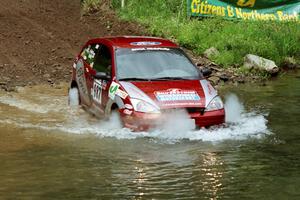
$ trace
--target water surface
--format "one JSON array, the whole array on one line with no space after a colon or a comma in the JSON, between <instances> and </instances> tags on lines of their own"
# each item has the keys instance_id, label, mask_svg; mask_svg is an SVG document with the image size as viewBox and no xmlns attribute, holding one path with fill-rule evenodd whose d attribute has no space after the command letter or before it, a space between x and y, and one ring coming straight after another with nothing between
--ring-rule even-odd
<instances>
[{"instance_id":1,"label":"water surface","mask_svg":"<svg viewBox=\"0 0 300 200\"><path fill-rule=\"evenodd\" d=\"M0 199L242 199L300 199L300 169L300 124L300 75L285 75L275 82L269 82L266 86L248 85L224 88L221 93L226 100L228 126L220 128L193 131L177 128L166 130L157 130L137 134L121 128L115 115L109 122L100 122L80 109L69 108L66 104L67 86L63 84L55 87L41 86L30 88L20 88L17 93L0 93Z\"/></svg>"}]
</instances>

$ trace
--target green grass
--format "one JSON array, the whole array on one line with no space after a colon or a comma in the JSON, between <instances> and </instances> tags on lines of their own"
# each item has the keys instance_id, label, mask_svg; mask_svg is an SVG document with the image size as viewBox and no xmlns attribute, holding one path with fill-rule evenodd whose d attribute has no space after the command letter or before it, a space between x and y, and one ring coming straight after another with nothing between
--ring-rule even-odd
<instances>
[{"instance_id":1,"label":"green grass","mask_svg":"<svg viewBox=\"0 0 300 200\"><path fill-rule=\"evenodd\" d=\"M196 18L188 19L186 11L186 0L125 0L125 7L121 8L120 4L121 0L111 0L111 4L116 10L120 17L124 20L131 21L135 21L146 26L151 34L157 36L174 39L182 46L192 50L197 54L201 54L207 49L211 47L215 47L220 51L220 55L210 58L223 67L242 65L244 56L249 53L258 55L275 61L277 65L281 64L285 57L290 56L296 58L299 62L300 56L300 23L294 23L265 22L255 21L244 21L226 20L218 18L212 18L200 19ZM85 0L88 2L102 1L100 0Z\"/></svg>"}]
</instances>

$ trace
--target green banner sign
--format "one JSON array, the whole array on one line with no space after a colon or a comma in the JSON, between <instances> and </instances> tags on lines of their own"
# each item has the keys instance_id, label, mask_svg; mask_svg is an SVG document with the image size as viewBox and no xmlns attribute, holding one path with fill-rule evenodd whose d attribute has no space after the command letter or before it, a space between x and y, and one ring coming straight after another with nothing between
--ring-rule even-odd
<instances>
[{"instance_id":1,"label":"green banner sign","mask_svg":"<svg viewBox=\"0 0 300 200\"><path fill-rule=\"evenodd\" d=\"M235 18L245 20L267 20L290 21L300 21L300 0L187 0L188 4L188 12L190 16L200 17L211 16L218 16L228 18Z\"/></svg>"}]
</instances>

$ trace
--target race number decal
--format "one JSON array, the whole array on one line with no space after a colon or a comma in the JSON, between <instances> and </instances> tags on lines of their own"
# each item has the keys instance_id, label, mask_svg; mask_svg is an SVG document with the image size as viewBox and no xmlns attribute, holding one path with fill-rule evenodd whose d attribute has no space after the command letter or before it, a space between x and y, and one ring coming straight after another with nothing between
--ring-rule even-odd
<instances>
[{"instance_id":1,"label":"race number decal","mask_svg":"<svg viewBox=\"0 0 300 200\"><path fill-rule=\"evenodd\" d=\"M99 80L95 80L93 84L93 88L91 89L91 93L93 100L100 104L101 104L102 98L102 84Z\"/></svg>"}]
</instances>

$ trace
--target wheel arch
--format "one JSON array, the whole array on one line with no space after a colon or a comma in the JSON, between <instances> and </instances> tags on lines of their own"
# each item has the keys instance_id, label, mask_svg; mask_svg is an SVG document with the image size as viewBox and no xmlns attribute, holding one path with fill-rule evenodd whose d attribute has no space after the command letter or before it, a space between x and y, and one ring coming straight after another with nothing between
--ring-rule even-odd
<instances>
[{"instance_id":1,"label":"wheel arch","mask_svg":"<svg viewBox=\"0 0 300 200\"><path fill-rule=\"evenodd\" d=\"M78 85L76 81L74 80L72 80L70 87L71 88L76 88L74 87L78 88Z\"/></svg>"},{"instance_id":2,"label":"wheel arch","mask_svg":"<svg viewBox=\"0 0 300 200\"><path fill-rule=\"evenodd\" d=\"M111 111L113 111L119 109L119 106L115 103L113 103L111 107Z\"/></svg>"},{"instance_id":3,"label":"wheel arch","mask_svg":"<svg viewBox=\"0 0 300 200\"><path fill-rule=\"evenodd\" d=\"M115 95L115 100L109 99L106 106L105 111L105 116L108 117L109 117L112 111L115 110L123 108L124 106L123 100L120 97L116 96Z\"/></svg>"}]
</instances>

